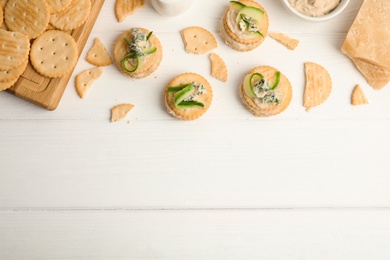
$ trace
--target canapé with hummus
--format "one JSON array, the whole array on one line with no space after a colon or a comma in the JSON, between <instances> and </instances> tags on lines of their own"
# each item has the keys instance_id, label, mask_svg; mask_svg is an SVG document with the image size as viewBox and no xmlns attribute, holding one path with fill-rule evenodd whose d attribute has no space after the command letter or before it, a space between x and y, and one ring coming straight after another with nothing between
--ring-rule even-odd
<instances>
[{"instance_id":1,"label":"canap\u00e9 with hummus","mask_svg":"<svg viewBox=\"0 0 390 260\"><path fill-rule=\"evenodd\" d=\"M220 21L220 32L227 45L238 51L249 51L254 49L260 45L264 40L268 33L269 21L267 13L261 5L254 1L250 0L241 0L239 1L230 1L229 7Z\"/></svg>"},{"instance_id":2,"label":"canap\u00e9 with hummus","mask_svg":"<svg viewBox=\"0 0 390 260\"><path fill-rule=\"evenodd\" d=\"M245 77L243 82L240 87L239 92L242 102L248 110L256 116L264 117L276 115L284 111L290 104L292 97L292 87L289 81L281 72L274 68L269 66L260 66L251 70Z\"/></svg>"}]
</instances>

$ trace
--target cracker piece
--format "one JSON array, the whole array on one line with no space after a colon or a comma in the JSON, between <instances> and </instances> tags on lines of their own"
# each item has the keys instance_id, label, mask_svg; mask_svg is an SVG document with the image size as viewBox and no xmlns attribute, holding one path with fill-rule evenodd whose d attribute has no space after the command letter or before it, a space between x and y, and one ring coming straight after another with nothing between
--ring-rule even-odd
<instances>
[{"instance_id":1,"label":"cracker piece","mask_svg":"<svg viewBox=\"0 0 390 260\"><path fill-rule=\"evenodd\" d=\"M29 60L27 56L25 60L20 66L10 70L0 70L0 82L5 82L14 80L21 76L27 67L28 62Z\"/></svg>"},{"instance_id":2,"label":"cracker piece","mask_svg":"<svg viewBox=\"0 0 390 260\"><path fill-rule=\"evenodd\" d=\"M47 2L44 0L9 0L6 5L5 10L5 21L7 26L9 30L19 32L27 36L31 39L34 39L40 35L45 31L49 21L49 8Z\"/></svg>"},{"instance_id":3,"label":"cracker piece","mask_svg":"<svg viewBox=\"0 0 390 260\"><path fill-rule=\"evenodd\" d=\"M86 21L90 13L91 9L91 0L72 0L70 4L62 11L58 13L51 14L50 19L50 23L55 27L64 31L68 30L72 30L77 28L83 25Z\"/></svg>"},{"instance_id":4,"label":"cracker piece","mask_svg":"<svg viewBox=\"0 0 390 260\"><path fill-rule=\"evenodd\" d=\"M12 81L0 82L0 91L6 90L7 89L11 87L16 83L19 78L15 78L17 79L10 80Z\"/></svg>"},{"instance_id":5,"label":"cracker piece","mask_svg":"<svg viewBox=\"0 0 390 260\"><path fill-rule=\"evenodd\" d=\"M30 57L31 63L35 70L42 75L51 78L57 78L71 72L77 63L78 55L78 48L76 43L72 36L62 31L56 30L50 30L45 32L34 41L31 48Z\"/></svg>"},{"instance_id":6,"label":"cracker piece","mask_svg":"<svg viewBox=\"0 0 390 260\"><path fill-rule=\"evenodd\" d=\"M134 108L134 105L132 104L120 104L116 106L115 105L112 109L111 107L111 122L116 122L120 120L125 118L130 111Z\"/></svg>"},{"instance_id":7,"label":"cracker piece","mask_svg":"<svg viewBox=\"0 0 390 260\"><path fill-rule=\"evenodd\" d=\"M143 6L145 3L145 1L143 0L116 0L115 9L115 14L118 21L119 22L123 22L127 16L133 14L138 8Z\"/></svg>"},{"instance_id":8,"label":"cracker piece","mask_svg":"<svg viewBox=\"0 0 390 260\"><path fill-rule=\"evenodd\" d=\"M122 33L117 39L114 46L114 60L119 70L127 76L134 78L143 78L149 75L155 71L158 67L162 59L163 53L161 44L157 37L153 33L149 40L149 47L156 47L157 50L154 53L147 55L141 57L141 64L137 71L129 73L125 71L122 67L121 61L129 54L128 48L128 44L124 41L124 37L132 42L133 40L132 30L137 29L143 32L148 35L150 31L144 28L133 28ZM134 65L132 63L134 59L130 59L126 62L128 69Z\"/></svg>"},{"instance_id":9,"label":"cracker piece","mask_svg":"<svg viewBox=\"0 0 390 260\"><path fill-rule=\"evenodd\" d=\"M260 117L266 117L273 116L279 114L287 109L291 102L293 92L291 84L287 77L282 73L280 71L280 80L278 85L275 90L275 94L279 97L280 101L279 103L266 103L260 102L259 98L254 98L247 95L244 87L244 83L242 83L239 89L239 93L241 100L246 108L254 115ZM250 75L254 73L260 73L266 79L270 82L275 82L276 78L276 73L278 70L270 66L260 66L253 69L245 76L244 80Z\"/></svg>"},{"instance_id":10,"label":"cracker piece","mask_svg":"<svg viewBox=\"0 0 390 260\"><path fill-rule=\"evenodd\" d=\"M81 99L85 97L87 92L90 88L95 80L99 78L102 74L103 72L103 68L101 67L97 67L89 70L86 70L76 76L75 82L76 90Z\"/></svg>"},{"instance_id":11,"label":"cracker piece","mask_svg":"<svg viewBox=\"0 0 390 260\"><path fill-rule=\"evenodd\" d=\"M4 9L8 1L9 0L0 0L0 6Z\"/></svg>"},{"instance_id":12,"label":"cracker piece","mask_svg":"<svg viewBox=\"0 0 390 260\"><path fill-rule=\"evenodd\" d=\"M211 66L211 76L223 82L226 82L228 77L228 71L225 63L221 57L214 53L212 53L210 54Z\"/></svg>"},{"instance_id":13,"label":"cracker piece","mask_svg":"<svg viewBox=\"0 0 390 260\"><path fill-rule=\"evenodd\" d=\"M201 27L197 27L195 26L193 27L189 27L181 31L181 34L183 42L184 43L186 52L196 54L203 54L208 52L218 47L217 42L215 38L212 33L205 29Z\"/></svg>"},{"instance_id":14,"label":"cracker piece","mask_svg":"<svg viewBox=\"0 0 390 260\"><path fill-rule=\"evenodd\" d=\"M359 85L356 85L352 93L351 100L352 105L356 106L359 105L368 104L368 100L363 91Z\"/></svg>"},{"instance_id":15,"label":"cracker piece","mask_svg":"<svg viewBox=\"0 0 390 260\"><path fill-rule=\"evenodd\" d=\"M25 61L28 56L30 48L30 43L28 37L18 32L11 32L0 29L0 70L10 70L18 67Z\"/></svg>"},{"instance_id":16,"label":"cracker piece","mask_svg":"<svg viewBox=\"0 0 390 260\"><path fill-rule=\"evenodd\" d=\"M88 53L86 59L88 62L96 66L107 66L112 64L112 61L110 55L109 55L107 50L100 39L96 38L94 42L94 44Z\"/></svg>"},{"instance_id":17,"label":"cracker piece","mask_svg":"<svg viewBox=\"0 0 390 260\"><path fill-rule=\"evenodd\" d=\"M330 95L332 88L332 80L330 75L326 69L320 65L316 63L311 62L307 62L303 65L305 66L305 71L306 81L304 94L303 101L303 106L309 110L313 107L317 106L323 103Z\"/></svg>"},{"instance_id":18,"label":"cracker piece","mask_svg":"<svg viewBox=\"0 0 390 260\"><path fill-rule=\"evenodd\" d=\"M64 9L68 7L72 0L46 0L49 6L50 13L57 13L63 11Z\"/></svg>"},{"instance_id":19,"label":"cracker piece","mask_svg":"<svg viewBox=\"0 0 390 260\"><path fill-rule=\"evenodd\" d=\"M209 108L211 104L213 96L213 92L211 86L207 80L199 74L193 73L185 73L176 77L169 82L164 91L164 101L165 107L168 113L175 118L181 120L193 120L197 119L203 115ZM191 83L197 86L203 85L205 89L201 95L195 97L195 100L204 104L204 107L198 106L187 108L177 108L174 101L175 92L169 92L167 88L175 86L186 85L188 84Z\"/></svg>"},{"instance_id":20,"label":"cracker piece","mask_svg":"<svg viewBox=\"0 0 390 260\"><path fill-rule=\"evenodd\" d=\"M0 5L0 28L2 28L4 19L3 13L3 9Z\"/></svg>"},{"instance_id":21,"label":"cracker piece","mask_svg":"<svg viewBox=\"0 0 390 260\"><path fill-rule=\"evenodd\" d=\"M279 43L283 45L290 50L295 50L297 46L298 46L300 41L295 39L293 39L288 36L284 34L280 33L271 32L269 35L270 37Z\"/></svg>"},{"instance_id":22,"label":"cracker piece","mask_svg":"<svg viewBox=\"0 0 390 260\"><path fill-rule=\"evenodd\" d=\"M390 1L386 0L364 0L360 9L352 25L349 30L342 47L342 52L348 56L353 61L360 72L371 86L378 91L390 82L390 32L388 22L390 19Z\"/></svg>"}]
</instances>

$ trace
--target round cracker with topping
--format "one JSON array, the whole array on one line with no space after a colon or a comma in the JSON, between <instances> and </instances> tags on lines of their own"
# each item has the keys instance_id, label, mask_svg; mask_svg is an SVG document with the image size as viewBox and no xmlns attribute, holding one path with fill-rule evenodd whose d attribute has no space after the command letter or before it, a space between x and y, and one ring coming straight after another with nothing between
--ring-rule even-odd
<instances>
[{"instance_id":1,"label":"round cracker with topping","mask_svg":"<svg viewBox=\"0 0 390 260\"><path fill-rule=\"evenodd\" d=\"M62 11L58 13L50 14L50 23L55 27L64 31L68 30L72 30L77 28L83 25L86 21L90 13L91 9L91 0L72 0L70 4Z\"/></svg>"},{"instance_id":2,"label":"round cracker with topping","mask_svg":"<svg viewBox=\"0 0 390 260\"><path fill-rule=\"evenodd\" d=\"M9 0L5 7L5 20L6 24L10 31L14 31L19 32L27 36L31 39L34 39L40 35L45 31L47 26L49 22L49 8L46 0Z\"/></svg>"},{"instance_id":3,"label":"round cracker with topping","mask_svg":"<svg viewBox=\"0 0 390 260\"><path fill-rule=\"evenodd\" d=\"M171 80L166 87L164 91L164 102L167 112L172 116L177 119L182 120L194 120L200 117L207 111L211 104L213 96L213 92L211 86L207 80L199 74L193 73L186 73L178 76ZM195 87L195 91L191 96L186 98L183 102L197 102L203 104L194 106L180 107L180 103L175 105L175 97L180 94L180 90L176 91L172 91L172 88L180 88L191 83Z\"/></svg>"},{"instance_id":4,"label":"round cracker with topping","mask_svg":"<svg viewBox=\"0 0 390 260\"><path fill-rule=\"evenodd\" d=\"M253 97L249 96L245 90L245 83L241 84L239 90L239 94L244 105L250 112L256 116L262 117L266 117L276 115L284 111L289 105L291 101L292 97L292 87L290 82L284 74L279 71L280 75L280 80L277 86L274 91L276 97L278 97L278 102L269 102L257 97ZM247 74L245 78L252 74L257 73L261 74L266 81L272 84L276 81L276 74L278 70L272 67L268 66L260 66L253 69Z\"/></svg>"},{"instance_id":5,"label":"round cracker with topping","mask_svg":"<svg viewBox=\"0 0 390 260\"><path fill-rule=\"evenodd\" d=\"M72 36L62 31L56 30L49 30L44 33L35 40L32 45L30 55L31 63L35 70L42 75L52 78L60 77L72 71L77 62L78 56L78 48L76 43Z\"/></svg>"},{"instance_id":6,"label":"round cracker with topping","mask_svg":"<svg viewBox=\"0 0 390 260\"><path fill-rule=\"evenodd\" d=\"M163 54L162 51L162 46L158 38L153 34L150 37L148 44L148 48L156 47L156 51L153 53L147 55L141 56L140 67L136 71L132 72L126 72L122 66L122 61L129 53L129 46L124 39L128 39L132 43L134 38L132 34L132 29L138 29L143 33L147 35L151 32L144 28L133 28L122 33L117 39L114 46L114 59L117 66L121 72L130 77L137 78L143 78L149 75L155 71L158 67L162 59ZM127 67L133 67L133 63L135 59L130 59L125 63Z\"/></svg>"}]
</instances>

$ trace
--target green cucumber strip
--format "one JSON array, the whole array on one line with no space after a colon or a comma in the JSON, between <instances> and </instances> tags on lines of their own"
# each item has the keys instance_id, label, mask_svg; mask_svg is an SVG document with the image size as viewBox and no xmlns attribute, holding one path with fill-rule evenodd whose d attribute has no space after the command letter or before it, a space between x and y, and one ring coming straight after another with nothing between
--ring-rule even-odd
<instances>
[{"instance_id":1,"label":"green cucumber strip","mask_svg":"<svg viewBox=\"0 0 390 260\"><path fill-rule=\"evenodd\" d=\"M185 87L181 90L177 92L174 96L174 103L176 106L181 102L190 96L195 92L195 89L193 85L191 84L189 84L189 85Z\"/></svg>"},{"instance_id":2,"label":"green cucumber strip","mask_svg":"<svg viewBox=\"0 0 390 260\"><path fill-rule=\"evenodd\" d=\"M242 9L245 5L240 2L236 1L230 1L230 7L238 12Z\"/></svg>"},{"instance_id":3,"label":"green cucumber strip","mask_svg":"<svg viewBox=\"0 0 390 260\"><path fill-rule=\"evenodd\" d=\"M200 102L196 101L184 101L180 102L177 106L177 108L182 109L195 107L199 106L200 107L204 107L204 104Z\"/></svg>"},{"instance_id":4,"label":"green cucumber strip","mask_svg":"<svg viewBox=\"0 0 390 260\"><path fill-rule=\"evenodd\" d=\"M177 92L181 90L190 85L191 85L191 83L189 84L185 84L177 86L172 86L168 87L168 92Z\"/></svg>"},{"instance_id":5,"label":"green cucumber strip","mask_svg":"<svg viewBox=\"0 0 390 260\"><path fill-rule=\"evenodd\" d=\"M253 32L253 34L256 34L261 37L264 38L264 35L259 31L255 31L257 32Z\"/></svg>"},{"instance_id":6,"label":"green cucumber strip","mask_svg":"<svg viewBox=\"0 0 390 260\"><path fill-rule=\"evenodd\" d=\"M280 71L277 71L275 74L276 79L275 80L275 84L274 82L273 86L269 89L272 90L276 89L280 81Z\"/></svg>"},{"instance_id":7,"label":"green cucumber strip","mask_svg":"<svg viewBox=\"0 0 390 260\"><path fill-rule=\"evenodd\" d=\"M243 85L245 93L246 93L246 95L252 98L256 98L256 94L254 92L250 82L251 76L249 73L245 78L244 81L244 85Z\"/></svg>"},{"instance_id":8,"label":"green cucumber strip","mask_svg":"<svg viewBox=\"0 0 390 260\"><path fill-rule=\"evenodd\" d=\"M127 45L131 46L132 45L132 41L131 43L127 38L123 38L123 39L126 43Z\"/></svg>"},{"instance_id":9,"label":"green cucumber strip","mask_svg":"<svg viewBox=\"0 0 390 260\"><path fill-rule=\"evenodd\" d=\"M148 55L153 53L157 51L157 48L154 46L148 49L144 50L145 55Z\"/></svg>"},{"instance_id":10,"label":"green cucumber strip","mask_svg":"<svg viewBox=\"0 0 390 260\"><path fill-rule=\"evenodd\" d=\"M132 53L128 55L121 61L122 68L128 73L131 73L137 71L139 69L141 62L141 57L139 56L137 56L133 54L135 56L133 57L134 56L130 56ZM126 62L130 59L132 58L136 58L136 62L137 62L135 67L132 69L128 69L126 66Z\"/></svg>"},{"instance_id":11,"label":"green cucumber strip","mask_svg":"<svg viewBox=\"0 0 390 260\"><path fill-rule=\"evenodd\" d=\"M250 77L249 83L252 90L253 92L253 86L252 82L256 82L259 81L265 77L262 74L258 73L253 73Z\"/></svg>"},{"instance_id":12,"label":"green cucumber strip","mask_svg":"<svg viewBox=\"0 0 390 260\"><path fill-rule=\"evenodd\" d=\"M153 33L153 31L152 31L147 35L146 40L148 41L152 35Z\"/></svg>"}]
</instances>

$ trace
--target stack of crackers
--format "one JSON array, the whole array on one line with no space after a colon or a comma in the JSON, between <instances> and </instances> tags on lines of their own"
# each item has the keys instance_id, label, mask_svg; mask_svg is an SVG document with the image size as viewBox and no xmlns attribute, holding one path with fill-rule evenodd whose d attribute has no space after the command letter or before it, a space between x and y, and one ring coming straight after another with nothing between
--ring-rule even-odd
<instances>
[{"instance_id":1,"label":"stack of crackers","mask_svg":"<svg viewBox=\"0 0 390 260\"><path fill-rule=\"evenodd\" d=\"M79 55L78 47L74 39L67 31L73 30L83 25L89 16L91 9L91 0L1 0L0 17L4 14L4 21L5 25L0 30L0 37L2 41L0 48L0 90L6 89L12 86L24 72L29 60L36 72L45 77L52 78L56 78L61 77L72 72L77 62Z\"/></svg>"}]
</instances>

